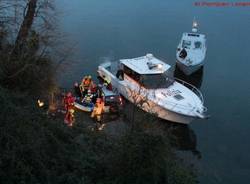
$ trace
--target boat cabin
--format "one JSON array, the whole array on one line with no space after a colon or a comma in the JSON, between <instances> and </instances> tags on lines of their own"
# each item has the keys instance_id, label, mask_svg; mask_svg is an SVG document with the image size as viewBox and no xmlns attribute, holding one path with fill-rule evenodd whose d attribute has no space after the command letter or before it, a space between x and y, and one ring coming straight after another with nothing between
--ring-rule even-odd
<instances>
[{"instance_id":1,"label":"boat cabin","mask_svg":"<svg viewBox=\"0 0 250 184\"><path fill-rule=\"evenodd\" d=\"M205 47L205 35L196 33L183 33L182 39L181 42L181 47L187 49L203 49L201 48Z\"/></svg>"},{"instance_id":2,"label":"boat cabin","mask_svg":"<svg viewBox=\"0 0 250 184\"><path fill-rule=\"evenodd\" d=\"M138 83L142 86L146 88L152 89L161 88L165 88L172 84L174 80L169 78L166 74L166 72L170 67L171 66L156 58L151 54L147 54L146 56L130 59L124 59L120 60L121 66L123 72L124 78L124 80L126 80Z\"/></svg>"}]
</instances>

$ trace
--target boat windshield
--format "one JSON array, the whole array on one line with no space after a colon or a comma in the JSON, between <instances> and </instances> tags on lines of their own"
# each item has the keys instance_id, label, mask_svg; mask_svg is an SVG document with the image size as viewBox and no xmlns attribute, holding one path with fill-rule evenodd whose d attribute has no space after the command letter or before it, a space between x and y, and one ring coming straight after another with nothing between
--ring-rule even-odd
<instances>
[{"instance_id":1,"label":"boat windshield","mask_svg":"<svg viewBox=\"0 0 250 184\"><path fill-rule=\"evenodd\" d=\"M149 74L145 75L141 75L141 79L140 82L145 88L152 89L163 88L167 88L174 83L174 79L170 77L165 74Z\"/></svg>"},{"instance_id":2,"label":"boat windshield","mask_svg":"<svg viewBox=\"0 0 250 184\"><path fill-rule=\"evenodd\" d=\"M202 44L200 41L197 41L193 44L195 45L195 49L200 49Z\"/></svg>"},{"instance_id":3,"label":"boat windshield","mask_svg":"<svg viewBox=\"0 0 250 184\"><path fill-rule=\"evenodd\" d=\"M190 49L191 45L191 41L183 40L182 44L182 48Z\"/></svg>"}]
</instances>

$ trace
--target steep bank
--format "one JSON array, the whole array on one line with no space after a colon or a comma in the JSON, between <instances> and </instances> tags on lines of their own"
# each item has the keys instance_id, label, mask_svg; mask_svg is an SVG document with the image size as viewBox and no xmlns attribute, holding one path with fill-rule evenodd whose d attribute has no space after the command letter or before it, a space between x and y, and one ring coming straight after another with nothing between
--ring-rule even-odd
<instances>
[{"instance_id":1,"label":"steep bank","mask_svg":"<svg viewBox=\"0 0 250 184\"><path fill-rule=\"evenodd\" d=\"M163 137L150 132L136 131L130 131L119 138L113 136L109 136L103 132L94 132L87 128L85 123L76 123L73 128L69 128L60 120L52 120L48 118L46 114L34 105L34 102L21 93L14 93L0 87L0 103L5 107L1 110L0 119L0 144L1 148L0 157L0 183L189 183L195 183L195 178L190 171L182 167L172 152L167 140Z\"/></svg>"}]
</instances>

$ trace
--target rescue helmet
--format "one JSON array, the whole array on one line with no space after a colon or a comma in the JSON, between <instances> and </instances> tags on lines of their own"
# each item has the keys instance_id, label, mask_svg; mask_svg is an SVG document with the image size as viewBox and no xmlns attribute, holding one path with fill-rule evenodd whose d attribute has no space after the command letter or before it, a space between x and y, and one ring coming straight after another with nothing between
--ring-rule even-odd
<instances>
[{"instance_id":1,"label":"rescue helmet","mask_svg":"<svg viewBox=\"0 0 250 184\"><path fill-rule=\"evenodd\" d=\"M72 97L72 93L70 92L68 92L66 96L68 97Z\"/></svg>"},{"instance_id":2,"label":"rescue helmet","mask_svg":"<svg viewBox=\"0 0 250 184\"><path fill-rule=\"evenodd\" d=\"M69 112L73 114L75 111L75 110L71 108L69 111Z\"/></svg>"},{"instance_id":3,"label":"rescue helmet","mask_svg":"<svg viewBox=\"0 0 250 184\"><path fill-rule=\"evenodd\" d=\"M92 79L91 75L89 75L88 78L91 79Z\"/></svg>"},{"instance_id":4,"label":"rescue helmet","mask_svg":"<svg viewBox=\"0 0 250 184\"><path fill-rule=\"evenodd\" d=\"M88 93L89 94L91 94L91 90L89 88Z\"/></svg>"}]
</instances>

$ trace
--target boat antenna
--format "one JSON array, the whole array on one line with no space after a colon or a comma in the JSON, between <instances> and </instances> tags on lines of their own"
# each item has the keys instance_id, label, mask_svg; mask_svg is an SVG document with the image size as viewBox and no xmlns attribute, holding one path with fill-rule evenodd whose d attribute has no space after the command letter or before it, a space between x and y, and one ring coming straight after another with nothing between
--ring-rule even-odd
<instances>
[{"instance_id":1,"label":"boat antenna","mask_svg":"<svg viewBox=\"0 0 250 184\"><path fill-rule=\"evenodd\" d=\"M196 32L194 33L198 32L198 23L194 17L192 27L192 32Z\"/></svg>"}]
</instances>

